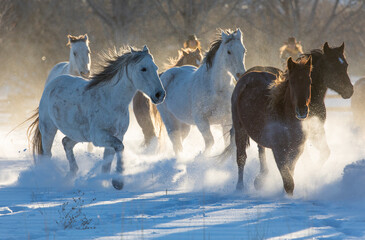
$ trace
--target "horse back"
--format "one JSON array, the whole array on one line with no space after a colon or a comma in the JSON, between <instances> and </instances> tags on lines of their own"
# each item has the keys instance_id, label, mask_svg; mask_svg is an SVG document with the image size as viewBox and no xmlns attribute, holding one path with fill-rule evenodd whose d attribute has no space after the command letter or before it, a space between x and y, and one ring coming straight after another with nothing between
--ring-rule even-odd
<instances>
[{"instance_id":1,"label":"horse back","mask_svg":"<svg viewBox=\"0 0 365 240\"><path fill-rule=\"evenodd\" d=\"M267 72L272 74L278 76L283 73L283 71L277 68L269 66L256 66L254 67L253 67L247 70L246 72Z\"/></svg>"},{"instance_id":2,"label":"horse back","mask_svg":"<svg viewBox=\"0 0 365 240\"><path fill-rule=\"evenodd\" d=\"M46 86L52 79L54 79L59 76L64 74L68 74L68 66L69 62L60 62L53 67L49 73L45 83Z\"/></svg>"},{"instance_id":3,"label":"horse back","mask_svg":"<svg viewBox=\"0 0 365 240\"><path fill-rule=\"evenodd\" d=\"M231 101L232 105L232 114L233 124L235 129L244 129L254 141L259 142L262 135L263 135L262 131L265 127L266 121L269 117L270 114L268 106L269 102L269 85L277 78L274 74L267 72L261 72L251 71L244 74L238 82L233 92Z\"/></svg>"}]
</instances>

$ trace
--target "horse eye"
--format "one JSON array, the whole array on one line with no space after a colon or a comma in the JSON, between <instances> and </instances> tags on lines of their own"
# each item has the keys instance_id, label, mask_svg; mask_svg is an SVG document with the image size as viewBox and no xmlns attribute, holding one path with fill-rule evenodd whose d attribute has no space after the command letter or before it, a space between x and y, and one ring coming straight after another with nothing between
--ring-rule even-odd
<instances>
[{"instance_id":1,"label":"horse eye","mask_svg":"<svg viewBox=\"0 0 365 240\"><path fill-rule=\"evenodd\" d=\"M230 56L231 53L232 52L228 50L227 52Z\"/></svg>"},{"instance_id":2,"label":"horse eye","mask_svg":"<svg viewBox=\"0 0 365 240\"><path fill-rule=\"evenodd\" d=\"M76 58L77 53L75 52L73 52L73 53Z\"/></svg>"},{"instance_id":3,"label":"horse eye","mask_svg":"<svg viewBox=\"0 0 365 240\"><path fill-rule=\"evenodd\" d=\"M144 66L141 70L142 72L146 72L147 70Z\"/></svg>"}]
</instances>

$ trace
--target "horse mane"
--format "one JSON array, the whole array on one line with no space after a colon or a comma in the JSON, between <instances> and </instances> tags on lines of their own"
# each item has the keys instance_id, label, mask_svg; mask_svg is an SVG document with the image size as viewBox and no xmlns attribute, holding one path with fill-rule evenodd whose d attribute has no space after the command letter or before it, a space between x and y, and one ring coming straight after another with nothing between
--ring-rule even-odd
<instances>
[{"instance_id":1,"label":"horse mane","mask_svg":"<svg viewBox=\"0 0 365 240\"><path fill-rule=\"evenodd\" d=\"M222 42L222 38L220 33L219 36L216 40L213 40L208 51L207 51L203 60L203 65L205 62L207 69L212 68L213 60ZM226 30L218 30L218 33L224 32L229 35L229 37L226 42L227 43L235 38L234 37L234 36L230 34L236 32L229 29Z\"/></svg>"},{"instance_id":2,"label":"horse mane","mask_svg":"<svg viewBox=\"0 0 365 240\"><path fill-rule=\"evenodd\" d=\"M165 64L165 68L167 69L172 68L177 66L181 66L183 64L180 64L184 57L183 51L187 52L189 54L194 51L188 48L183 48L185 49L178 50L178 54L179 54L177 58L173 58L173 57L168 58L169 63Z\"/></svg>"},{"instance_id":3,"label":"horse mane","mask_svg":"<svg viewBox=\"0 0 365 240\"><path fill-rule=\"evenodd\" d=\"M67 42L66 46L70 46L72 42L73 43L81 41L86 42L84 43L89 44L89 42L87 34L83 34L85 35L74 36L70 35L66 36L68 37L68 44Z\"/></svg>"},{"instance_id":4,"label":"horse mane","mask_svg":"<svg viewBox=\"0 0 365 240\"><path fill-rule=\"evenodd\" d=\"M173 58L171 57L167 60L170 62L164 65L165 69L169 69L174 67L181 66L183 65L182 61L184 58L184 53L182 52L186 52L188 54L192 53L196 51L196 49L184 48L180 49L182 50L178 50L178 54L179 54L177 58Z\"/></svg>"},{"instance_id":5,"label":"horse mane","mask_svg":"<svg viewBox=\"0 0 365 240\"><path fill-rule=\"evenodd\" d=\"M136 51L128 50L125 48L120 50L119 52L115 49L110 49L106 52L102 53L101 57L105 63L100 65L101 70L91 78L86 87L87 91L88 90L101 84L109 83L118 72L121 73L124 68L128 69L127 66L131 63L137 63L143 59L148 53L147 51ZM126 72L128 76L128 71Z\"/></svg>"},{"instance_id":6,"label":"horse mane","mask_svg":"<svg viewBox=\"0 0 365 240\"><path fill-rule=\"evenodd\" d=\"M288 80L289 75L287 70L284 72L279 74L275 80L275 81L270 84L268 88L269 88L269 108L270 110L274 110L284 102L285 94L285 92L288 86L289 81Z\"/></svg>"},{"instance_id":7,"label":"horse mane","mask_svg":"<svg viewBox=\"0 0 365 240\"><path fill-rule=\"evenodd\" d=\"M275 80L275 81L270 84L268 88L269 90L269 108L270 110L274 110L283 105L285 97L285 93L289 83L289 72L286 68L285 72L279 73L279 74ZM307 60L307 58L302 58L297 61L298 64L305 64Z\"/></svg>"}]
</instances>

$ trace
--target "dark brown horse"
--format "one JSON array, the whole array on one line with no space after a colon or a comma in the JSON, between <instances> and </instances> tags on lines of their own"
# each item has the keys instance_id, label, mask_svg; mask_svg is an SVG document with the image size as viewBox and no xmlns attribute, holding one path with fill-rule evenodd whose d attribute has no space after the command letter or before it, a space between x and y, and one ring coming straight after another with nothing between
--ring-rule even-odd
<instances>
[{"instance_id":1,"label":"dark brown horse","mask_svg":"<svg viewBox=\"0 0 365 240\"><path fill-rule=\"evenodd\" d=\"M305 54L300 58L304 58L312 57L313 70L311 74L312 82L311 90L312 94L311 98L309 118L317 117L320 121L320 124L310 125L315 128L309 131L308 138L320 152L320 158L323 162L330 156L330 150L327 143L325 134L324 125L326 118L326 108L324 103L327 90L329 88L337 92L345 99L351 97L353 93L353 87L347 73L348 64L344 55L344 43L340 47L330 48L327 42L323 45L323 50L316 49L307 54ZM260 178L255 179L255 187L259 189L265 176L268 172L264 147L258 145L260 164ZM273 74L277 76L283 72L275 67L267 67L257 66L247 70L247 72L258 71L265 71ZM225 157L232 152L234 144L234 131L231 130L231 144L226 148L222 154Z\"/></svg>"},{"instance_id":2,"label":"dark brown horse","mask_svg":"<svg viewBox=\"0 0 365 240\"><path fill-rule=\"evenodd\" d=\"M251 72L244 74L237 84L232 95L232 115L237 151L238 176L237 189L243 189L243 171L247 156L246 149L249 144L249 136L261 146L272 149L275 159L283 180L285 190L289 195L293 194L294 186L293 174L296 162L303 150L303 144L305 140L305 136L302 127L302 121L309 115L309 106L311 95L311 56L308 60L304 59L297 63L293 61L290 57L287 62L288 69L285 74L278 76L268 72Z\"/></svg>"},{"instance_id":3,"label":"dark brown horse","mask_svg":"<svg viewBox=\"0 0 365 240\"><path fill-rule=\"evenodd\" d=\"M155 129L160 129L161 131L161 126L153 126L155 125L162 124L162 120L157 120L161 118L160 117L155 105L151 103L150 99L145 97L141 92L137 92L133 99L133 108L137 122L140 126L144 135L144 145L148 145L151 143L152 139L156 138L156 133ZM176 59L170 59L170 64L166 68L166 69L178 66L188 65L199 66L201 61L203 57L200 49L198 48L194 50L186 49L182 49L179 53L179 57ZM153 119L157 121L153 121Z\"/></svg>"},{"instance_id":4,"label":"dark brown horse","mask_svg":"<svg viewBox=\"0 0 365 240\"><path fill-rule=\"evenodd\" d=\"M326 118L326 109L324 101L328 87L329 88L337 92L345 99L350 98L354 91L349 77L347 71L348 64L344 55L344 42L340 47L330 48L327 42L323 45L323 50L316 49L311 51L309 54L305 54L300 58L305 58L312 57L313 66L313 70L311 74L312 80L312 94L310 106L311 111L309 115L309 118L316 117L320 120L320 124L313 125L314 129L310 129L308 137L316 148L320 151L320 158L322 161L326 161L331 153L327 143L325 134L324 125ZM267 71L276 75L281 73L282 71L276 68L270 67L254 67L246 72L260 70ZM265 149L259 146L259 156L262 167L266 166L265 153ZM268 171L263 169L262 169L262 171Z\"/></svg>"}]
</instances>

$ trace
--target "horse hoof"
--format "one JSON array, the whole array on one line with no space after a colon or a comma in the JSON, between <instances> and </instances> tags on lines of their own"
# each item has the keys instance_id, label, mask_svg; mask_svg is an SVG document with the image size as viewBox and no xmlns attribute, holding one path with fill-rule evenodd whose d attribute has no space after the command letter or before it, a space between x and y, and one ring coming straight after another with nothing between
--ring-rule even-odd
<instances>
[{"instance_id":1,"label":"horse hoof","mask_svg":"<svg viewBox=\"0 0 365 240\"><path fill-rule=\"evenodd\" d=\"M121 190L123 188L124 184L123 182L119 180L113 179L112 182L113 187L117 190Z\"/></svg>"},{"instance_id":2,"label":"horse hoof","mask_svg":"<svg viewBox=\"0 0 365 240\"><path fill-rule=\"evenodd\" d=\"M256 177L254 181L254 186L256 190L260 190L262 189L264 184L263 181L264 183L264 178L262 177Z\"/></svg>"}]
</instances>

